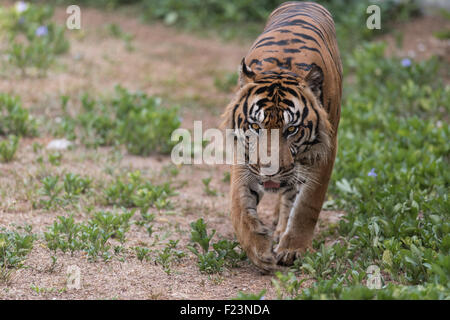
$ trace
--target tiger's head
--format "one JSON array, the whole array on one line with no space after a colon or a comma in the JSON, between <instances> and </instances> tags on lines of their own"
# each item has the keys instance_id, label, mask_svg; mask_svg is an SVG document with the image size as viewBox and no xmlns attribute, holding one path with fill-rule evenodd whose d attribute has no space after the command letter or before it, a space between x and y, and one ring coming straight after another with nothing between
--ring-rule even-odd
<instances>
[{"instance_id":1,"label":"tiger's head","mask_svg":"<svg viewBox=\"0 0 450 320\"><path fill-rule=\"evenodd\" d=\"M312 183L311 178L314 165L321 161L326 161L329 152L332 128L328 120L328 115L322 106L323 96L322 86L324 77L321 68L313 63L306 77L302 78L291 72L268 72L256 73L247 66L243 58L240 68L239 82L240 88L224 113L224 121L223 126L236 132L245 132L244 144L247 152L256 152L256 149L249 148L248 137L252 135L261 136L262 131L266 137L266 155L274 156L271 151L276 153L277 164L276 169L270 164L261 162L257 152L257 161L253 163L247 163L241 167L249 179L257 179L267 191L277 191L283 188L301 183L305 184ZM274 147L273 134L277 135ZM265 144L258 144L258 149L265 146Z\"/></svg>"}]
</instances>

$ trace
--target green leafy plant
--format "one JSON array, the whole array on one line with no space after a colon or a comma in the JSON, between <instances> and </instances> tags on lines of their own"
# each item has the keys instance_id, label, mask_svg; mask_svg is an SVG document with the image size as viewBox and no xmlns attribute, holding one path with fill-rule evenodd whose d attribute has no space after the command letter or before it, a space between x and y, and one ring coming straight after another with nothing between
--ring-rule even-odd
<instances>
[{"instance_id":1,"label":"green leafy plant","mask_svg":"<svg viewBox=\"0 0 450 320\"><path fill-rule=\"evenodd\" d=\"M131 34L123 31L119 24L111 23L105 26L107 31L109 35L115 38L123 40L125 47L128 51L130 51L134 50L134 48L132 44L132 41L135 37Z\"/></svg>"},{"instance_id":2,"label":"green leafy plant","mask_svg":"<svg viewBox=\"0 0 450 320\"><path fill-rule=\"evenodd\" d=\"M3 93L0 93L0 135L9 135L24 136L31 137L37 135L37 124L30 114L28 110L22 107L21 101L19 97L18 97Z\"/></svg>"},{"instance_id":3,"label":"green leafy plant","mask_svg":"<svg viewBox=\"0 0 450 320\"><path fill-rule=\"evenodd\" d=\"M164 108L160 99L149 96L141 92L132 93L120 86L116 86L115 93L112 98L94 100L86 94L82 95L81 100L82 112L74 119L65 111L63 120L59 125L58 132L65 133L73 139L76 126L80 127L80 138L83 144L92 147L123 144L131 154L147 156L153 153L169 154L176 142L171 141L171 133L180 126L180 121L177 108ZM67 103L64 99L62 105L64 112L64 107Z\"/></svg>"},{"instance_id":4,"label":"green leafy plant","mask_svg":"<svg viewBox=\"0 0 450 320\"><path fill-rule=\"evenodd\" d=\"M9 162L13 159L18 147L19 143L19 139L17 136L11 135L7 139L0 141L0 161L3 162Z\"/></svg>"},{"instance_id":5,"label":"green leafy plant","mask_svg":"<svg viewBox=\"0 0 450 320\"><path fill-rule=\"evenodd\" d=\"M169 153L175 144L170 138L173 131L179 127L180 123L178 115L178 109L174 108L169 109L161 107L161 100L146 95L140 92L134 93L130 93L125 89L121 87L116 87L116 92L117 96L112 100L112 106L116 112L117 124L117 134L120 137L130 153L140 155L148 155L153 152L159 152L165 154Z\"/></svg>"},{"instance_id":6,"label":"green leafy plant","mask_svg":"<svg viewBox=\"0 0 450 320\"><path fill-rule=\"evenodd\" d=\"M177 251L177 246L179 242L179 240L169 240L164 249L158 251L158 254L155 260L158 264L162 265L164 270L167 274L171 274L171 265L176 261L180 261L185 255L184 251L178 250Z\"/></svg>"},{"instance_id":7,"label":"green leafy plant","mask_svg":"<svg viewBox=\"0 0 450 320\"><path fill-rule=\"evenodd\" d=\"M52 152L48 154L48 160L52 165L56 166L60 166L62 159L62 153L60 152Z\"/></svg>"},{"instance_id":8,"label":"green leafy plant","mask_svg":"<svg viewBox=\"0 0 450 320\"><path fill-rule=\"evenodd\" d=\"M202 179L202 183L204 184L204 189L206 194L210 196L217 196L217 192L216 190L211 188L210 185L210 183L212 179L211 177L207 178Z\"/></svg>"},{"instance_id":9,"label":"green leafy plant","mask_svg":"<svg viewBox=\"0 0 450 320\"><path fill-rule=\"evenodd\" d=\"M140 171L128 173L127 178L118 178L104 190L107 203L127 207L137 207L140 209L142 217L147 217L147 212L150 207L154 206L160 209L170 208L170 202L167 198L175 194L174 192L168 183L160 186L151 184L150 182L145 182L141 175Z\"/></svg>"},{"instance_id":10,"label":"green leafy plant","mask_svg":"<svg viewBox=\"0 0 450 320\"><path fill-rule=\"evenodd\" d=\"M238 84L238 75L237 71L232 73L226 73L225 75L217 76L215 77L214 82L215 87L219 90L225 92L231 92Z\"/></svg>"},{"instance_id":11,"label":"green leafy plant","mask_svg":"<svg viewBox=\"0 0 450 320\"><path fill-rule=\"evenodd\" d=\"M209 251L210 246L210 242L216 232L214 229L210 234L208 234L206 224L202 218L201 218L196 221L191 223L191 241L195 244L192 246L188 246L188 249L198 257L198 264L200 271L207 273L217 273L223 271L224 266L234 267L238 266L238 262L246 258L245 253L241 250L240 252L235 250L238 246L238 242L231 242L228 240L221 240L216 243L212 244L214 251ZM202 249L202 252L199 252L195 245L199 245Z\"/></svg>"},{"instance_id":12,"label":"green leafy plant","mask_svg":"<svg viewBox=\"0 0 450 320\"><path fill-rule=\"evenodd\" d=\"M233 300L264 300L264 295L265 295L267 290L265 288L258 293L257 294L241 292L241 290L238 294Z\"/></svg>"},{"instance_id":13,"label":"green leafy plant","mask_svg":"<svg viewBox=\"0 0 450 320\"><path fill-rule=\"evenodd\" d=\"M47 176L42 179L42 186L38 193L43 197L39 202L40 205L47 209L57 206L66 206L73 203L83 194L87 193L91 187L92 179L88 177L81 177L80 175L71 173L66 173L63 178L62 185L60 182L60 176Z\"/></svg>"},{"instance_id":14,"label":"green leafy plant","mask_svg":"<svg viewBox=\"0 0 450 320\"><path fill-rule=\"evenodd\" d=\"M272 283L275 288L278 299L294 299L298 296L301 285L306 279L298 280L296 276L291 272L287 274L283 274L280 272L276 272L276 279L272 279Z\"/></svg>"},{"instance_id":15,"label":"green leafy plant","mask_svg":"<svg viewBox=\"0 0 450 320\"><path fill-rule=\"evenodd\" d=\"M18 7L3 8L0 12L0 29L6 37L8 41L8 45L5 50L9 57L9 62L19 68L24 75L30 67L38 69L43 75L53 62L55 57L66 52L69 48L69 43L65 37L65 28L57 25L51 21L53 14L53 9L49 6L43 6L27 3L17 8Z\"/></svg>"},{"instance_id":16,"label":"green leafy plant","mask_svg":"<svg viewBox=\"0 0 450 320\"><path fill-rule=\"evenodd\" d=\"M136 257L137 257L139 261L149 261L150 257L149 255L150 251L150 249L146 247L134 247L134 249L136 253Z\"/></svg>"},{"instance_id":17,"label":"green leafy plant","mask_svg":"<svg viewBox=\"0 0 450 320\"><path fill-rule=\"evenodd\" d=\"M100 211L95 213L91 219L84 223L76 223L72 215L68 217L60 216L57 219L44 235L48 248L54 251L60 250L64 252L69 251L73 254L73 252L82 250L87 253L89 259L94 261L100 256L106 261L110 260L113 256L112 247L110 243L112 239L116 239L122 243L125 242L125 235L130 226L130 219L135 213L126 211L121 214L110 212ZM114 249L115 253L118 250Z\"/></svg>"},{"instance_id":18,"label":"green leafy plant","mask_svg":"<svg viewBox=\"0 0 450 320\"><path fill-rule=\"evenodd\" d=\"M9 231L3 228L0 229L0 280L6 282L9 280L13 272L18 269L23 267L23 264L27 256L32 249L35 237L31 232L31 227L27 227L25 232L13 231Z\"/></svg>"}]
</instances>

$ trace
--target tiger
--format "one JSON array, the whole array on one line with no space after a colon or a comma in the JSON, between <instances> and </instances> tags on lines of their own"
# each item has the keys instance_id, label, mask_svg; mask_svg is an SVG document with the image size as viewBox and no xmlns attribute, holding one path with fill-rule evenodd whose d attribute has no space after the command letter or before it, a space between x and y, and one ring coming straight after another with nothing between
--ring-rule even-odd
<instances>
[{"instance_id":1,"label":"tiger","mask_svg":"<svg viewBox=\"0 0 450 320\"><path fill-rule=\"evenodd\" d=\"M327 9L317 3L292 1L281 4L270 15L264 29L240 63L237 90L224 112L222 127L233 133L239 130L259 135L262 130L266 130L268 139L278 130L278 144L277 148L279 168L276 172L266 170L267 165L258 159L254 164L232 162L230 177L231 221L238 241L252 263L263 272L270 272L290 265L312 246L313 233L325 198L337 151L337 133L340 117L343 72L333 18ZM264 193L277 193L273 227L266 225L258 218L257 207ZM248 141L244 139L245 148L248 153ZM236 138L234 148L240 141Z\"/></svg>"}]
</instances>

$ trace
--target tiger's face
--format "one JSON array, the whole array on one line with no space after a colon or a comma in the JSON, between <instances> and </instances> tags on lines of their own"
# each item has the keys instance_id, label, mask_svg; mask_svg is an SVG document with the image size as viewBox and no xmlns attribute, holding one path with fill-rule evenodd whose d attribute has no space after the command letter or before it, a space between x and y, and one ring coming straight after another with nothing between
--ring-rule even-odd
<instances>
[{"instance_id":1,"label":"tiger's face","mask_svg":"<svg viewBox=\"0 0 450 320\"><path fill-rule=\"evenodd\" d=\"M323 76L319 70L312 70L304 80L300 80L292 73L269 73L256 76L245 64L243 59L240 79L241 87L232 103L234 104L226 119L228 128L246 133L246 137L253 136L264 139L259 141L256 148L249 145L249 139L245 140L246 152L256 152L256 163L247 163L245 167L250 175L261 183L266 191L275 192L286 187L301 183L307 183L309 174L308 167L318 160L322 154L326 153L330 144L331 126L321 102L321 80ZM260 148L266 148L263 154L267 154L269 158L276 160L276 166L260 158Z\"/></svg>"}]
</instances>

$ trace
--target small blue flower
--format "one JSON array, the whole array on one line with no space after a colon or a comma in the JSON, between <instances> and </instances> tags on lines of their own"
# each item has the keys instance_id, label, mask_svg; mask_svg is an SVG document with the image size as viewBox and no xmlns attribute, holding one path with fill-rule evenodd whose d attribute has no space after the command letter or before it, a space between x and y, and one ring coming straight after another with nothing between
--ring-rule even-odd
<instances>
[{"instance_id":1,"label":"small blue flower","mask_svg":"<svg viewBox=\"0 0 450 320\"><path fill-rule=\"evenodd\" d=\"M377 177L377 174L375 172L375 168L372 168L370 172L369 171L368 176L373 177Z\"/></svg>"},{"instance_id":2,"label":"small blue flower","mask_svg":"<svg viewBox=\"0 0 450 320\"><path fill-rule=\"evenodd\" d=\"M21 13L27 10L29 6L28 3L24 2L25 1L20 1L15 4L15 8L18 13Z\"/></svg>"},{"instance_id":3,"label":"small blue flower","mask_svg":"<svg viewBox=\"0 0 450 320\"><path fill-rule=\"evenodd\" d=\"M48 34L48 30L47 26L41 26L37 28L35 33L37 37L47 36Z\"/></svg>"},{"instance_id":4,"label":"small blue flower","mask_svg":"<svg viewBox=\"0 0 450 320\"><path fill-rule=\"evenodd\" d=\"M25 23L25 19L23 16L19 18L18 23L18 24L23 25Z\"/></svg>"},{"instance_id":5,"label":"small blue flower","mask_svg":"<svg viewBox=\"0 0 450 320\"><path fill-rule=\"evenodd\" d=\"M409 58L405 58L401 60L401 65L404 67L410 67L412 63L412 62Z\"/></svg>"}]
</instances>

